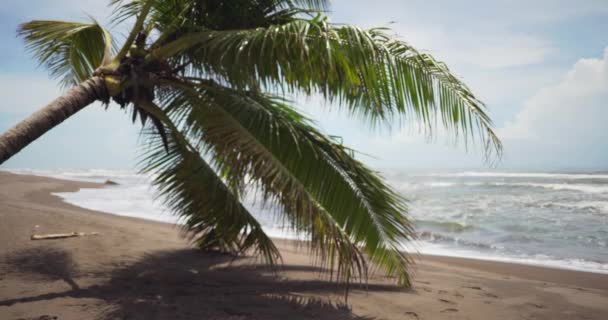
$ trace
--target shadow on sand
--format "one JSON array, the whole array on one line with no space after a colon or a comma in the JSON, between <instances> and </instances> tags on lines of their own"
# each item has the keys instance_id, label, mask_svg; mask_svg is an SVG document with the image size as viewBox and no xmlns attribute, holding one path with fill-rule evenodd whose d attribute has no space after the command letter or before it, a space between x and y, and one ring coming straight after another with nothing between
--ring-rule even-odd
<instances>
[{"instance_id":1,"label":"shadow on sand","mask_svg":"<svg viewBox=\"0 0 608 320\"><path fill-rule=\"evenodd\" d=\"M23 275L27 275L36 277L40 279L49 281L62 280L72 287L73 291L81 289L73 279L78 270L76 262L72 258L71 254L63 250L50 247L39 247L25 250L14 253L5 258L5 263L12 269Z\"/></svg>"},{"instance_id":2,"label":"shadow on sand","mask_svg":"<svg viewBox=\"0 0 608 320\"><path fill-rule=\"evenodd\" d=\"M134 264L124 267L114 267L111 272L99 274L103 279L111 279L103 284L80 289L74 280L77 267L66 251L37 249L18 252L7 258L6 262L13 271L29 275L38 275L50 280L62 279L73 288L68 291L0 301L1 306L66 297L79 298L96 298L104 301L109 306L97 319L229 319L233 320L258 319L283 319L289 314L289 320L306 319L369 319L354 315L346 304L333 303L328 299L314 298L306 295L342 294L344 289L328 281L283 279L266 268L252 265L225 265L235 258L226 255L189 250L170 251L147 255ZM371 285L352 285L353 289L388 291L402 290L395 286ZM288 265L281 268L285 271L318 273L320 269L309 267Z\"/></svg>"}]
</instances>

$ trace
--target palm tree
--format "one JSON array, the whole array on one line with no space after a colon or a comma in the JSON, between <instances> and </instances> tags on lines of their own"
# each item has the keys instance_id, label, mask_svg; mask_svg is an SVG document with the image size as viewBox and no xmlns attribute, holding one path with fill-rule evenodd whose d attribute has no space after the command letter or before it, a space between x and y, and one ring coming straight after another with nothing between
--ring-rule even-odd
<instances>
[{"instance_id":1,"label":"palm tree","mask_svg":"<svg viewBox=\"0 0 608 320\"><path fill-rule=\"evenodd\" d=\"M390 37L386 29L364 30L355 26L332 24L323 14L329 4L323 0L135 0L128 2L113 0L117 21L136 21L121 46L116 46L112 35L96 22L32 21L21 25L18 31L37 60L66 86L72 86L65 94L0 136L0 164L46 132L94 101L114 102L131 113L134 123L138 118L147 137L141 171L155 174L154 182L168 206L183 220L190 239L200 247L234 253L255 252L271 265L280 260L279 252L256 220L240 202L247 192L254 192L294 229L307 235L309 247L320 263L337 273L336 279L347 281L353 277L365 277L371 264L378 265L407 286L409 257L399 249L415 235L406 215L406 202L380 176L355 158L353 151L320 133L309 120L292 107L288 98L297 95L317 95L344 108L347 114L360 117L377 126L413 121L430 130L439 125L467 141L477 137L482 141L487 157L499 154L502 148L484 106L446 66L402 41Z\"/></svg>"}]
</instances>

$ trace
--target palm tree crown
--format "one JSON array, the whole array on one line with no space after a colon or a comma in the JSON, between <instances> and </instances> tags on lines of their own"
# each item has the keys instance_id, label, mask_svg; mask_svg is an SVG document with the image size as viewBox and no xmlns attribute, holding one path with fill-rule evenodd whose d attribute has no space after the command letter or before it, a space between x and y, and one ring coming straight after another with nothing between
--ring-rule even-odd
<instances>
[{"instance_id":1,"label":"palm tree crown","mask_svg":"<svg viewBox=\"0 0 608 320\"><path fill-rule=\"evenodd\" d=\"M105 92L95 97L106 102L115 101L141 123L146 134L145 154L141 163L142 171L154 174L154 182L168 207L182 218L188 235L200 248L217 249L235 254L253 250L272 265L280 258L278 250L256 220L240 202L247 192L253 192L293 228L309 237L309 246L319 261L344 280L367 275L370 261L407 285L409 257L401 251L403 243L414 237L404 200L375 172L356 159L350 149L332 140L316 129L311 121L296 111L287 98L298 94L318 95L377 126L413 121L430 130L438 124L466 140L479 136L488 157L500 154L501 146L483 104L443 63L403 42L390 37L386 29L364 30L355 26L332 24L323 14L328 4L323 0L138 0L128 2L113 0L117 21L136 21L123 44L117 47L111 34L96 22L78 23L55 21L31 21L20 26L19 32L36 58L67 86L76 86L91 79L101 79Z\"/></svg>"}]
</instances>

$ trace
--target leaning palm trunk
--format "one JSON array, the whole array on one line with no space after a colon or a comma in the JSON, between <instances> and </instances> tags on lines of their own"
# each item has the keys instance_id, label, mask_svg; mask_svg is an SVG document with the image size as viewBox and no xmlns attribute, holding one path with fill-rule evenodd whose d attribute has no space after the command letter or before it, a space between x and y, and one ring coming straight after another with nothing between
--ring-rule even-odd
<instances>
[{"instance_id":1,"label":"leaning palm trunk","mask_svg":"<svg viewBox=\"0 0 608 320\"><path fill-rule=\"evenodd\" d=\"M93 77L72 88L63 95L53 101L45 107L33 114L10 129L0 136L0 164L2 164L39 137L96 100L107 100L107 91L102 77Z\"/></svg>"},{"instance_id":2,"label":"leaning palm trunk","mask_svg":"<svg viewBox=\"0 0 608 320\"><path fill-rule=\"evenodd\" d=\"M501 145L483 103L442 63L404 42L391 38L385 29L364 30L358 27L331 23L323 15L329 0L240 0L224 1L194 0L111 0L116 6L116 21L136 20L125 41L117 47L110 33L94 21L90 23L38 20L22 24L18 31L37 60L65 85L82 84L0 137L0 164L50 129L95 100L112 100L131 113L133 121L140 119L147 138L141 171L155 174L154 183L169 209L179 216L190 239L201 248L238 254L254 251L271 264L280 261L280 254L260 224L241 202L248 194L258 195L265 207L285 219L294 230L308 235L310 249L336 278L348 282L352 277L366 277L370 263L383 268L405 285L409 284L409 257L400 250L414 235L405 200L376 173L357 159L353 151L320 132L311 121L291 107L288 97L319 95L376 126L415 121L431 131L440 124L455 136L467 139L479 136L487 155L500 154Z\"/></svg>"}]
</instances>

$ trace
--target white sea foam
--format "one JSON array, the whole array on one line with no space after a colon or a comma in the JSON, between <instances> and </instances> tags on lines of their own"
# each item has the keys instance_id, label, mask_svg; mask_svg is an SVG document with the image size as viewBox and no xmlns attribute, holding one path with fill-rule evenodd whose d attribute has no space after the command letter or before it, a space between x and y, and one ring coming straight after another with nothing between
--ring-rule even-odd
<instances>
[{"instance_id":1,"label":"white sea foam","mask_svg":"<svg viewBox=\"0 0 608 320\"><path fill-rule=\"evenodd\" d=\"M578 202L552 202L544 205L550 207L554 206L569 209L589 210L594 211L600 213L608 213L608 201L582 201Z\"/></svg>"},{"instance_id":2,"label":"white sea foam","mask_svg":"<svg viewBox=\"0 0 608 320\"><path fill-rule=\"evenodd\" d=\"M431 182L424 184L431 187L450 187L458 185L456 184L458 183L450 182Z\"/></svg>"},{"instance_id":3,"label":"white sea foam","mask_svg":"<svg viewBox=\"0 0 608 320\"><path fill-rule=\"evenodd\" d=\"M568 190L589 193L608 193L608 185L602 184L603 185L591 184L580 184L558 183L529 183L531 182L523 183L506 183L498 182L496 183L490 183L490 185L503 186L510 186L531 187L548 189L557 190Z\"/></svg>"},{"instance_id":4,"label":"white sea foam","mask_svg":"<svg viewBox=\"0 0 608 320\"><path fill-rule=\"evenodd\" d=\"M608 179L608 174L571 173L544 173L522 172L461 172L457 173L437 173L425 174L422 176L447 177L475 177L492 178L496 177L503 178L533 178L556 179Z\"/></svg>"},{"instance_id":5,"label":"white sea foam","mask_svg":"<svg viewBox=\"0 0 608 320\"><path fill-rule=\"evenodd\" d=\"M151 178L127 171L101 170L96 169L92 170L47 171L35 170L20 170L19 173L41 175L70 180L83 181L103 182L109 179L119 184L99 189L82 189L76 192L53 193L69 203L88 209L116 215L132 217L174 224L181 224L181 221L164 206L161 200L156 197L156 192L151 185ZM262 224L263 229L269 236L286 239L304 239L305 235L297 233L276 220L270 213L265 213L259 204L254 203L253 199L246 199L244 204L256 217Z\"/></svg>"},{"instance_id":6,"label":"white sea foam","mask_svg":"<svg viewBox=\"0 0 608 320\"><path fill-rule=\"evenodd\" d=\"M164 208L160 202L153 196L154 192L150 186L145 184L139 184L131 185L121 184L117 186L110 186L100 189L82 189L77 192L63 192L54 194L63 198L66 202L89 209L122 216L127 216L169 223L179 223L178 219Z\"/></svg>"},{"instance_id":7,"label":"white sea foam","mask_svg":"<svg viewBox=\"0 0 608 320\"><path fill-rule=\"evenodd\" d=\"M605 184L579 183L548 183L526 182L458 182L436 181L434 182L427 182L420 184L400 183L394 184L399 189L405 190L410 189L418 189L428 187L442 188L462 186L473 187L485 186L504 187L523 187L540 188L556 190L567 190L588 193L608 193L608 182Z\"/></svg>"},{"instance_id":8,"label":"white sea foam","mask_svg":"<svg viewBox=\"0 0 608 320\"><path fill-rule=\"evenodd\" d=\"M26 174L50 177L60 179L91 182L103 182L106 180L139 180L137 181L146 180L146 178L129 170L87 169L77 169L55 170L25 169L8 169L9 172L20 174Z\"/></svg>"},{"instance_id":9,"label":"white sea foam","mask_svg":"<svg viewBox=\"0 0 608 320\"><path fill-rule=\"evenodd\" d=\"M474 259L532 265L563 269L608 274L608 263L603 263L580 259L564 259L542 254L536 254L532 255L526 254L508 256L470 250L463 248L456 248L448 246L429 243L420 242L417 246L416 252L424 254L453 257L458 257Z\"/></svg>"}]
</instances>

